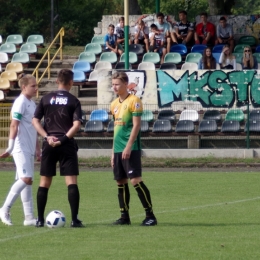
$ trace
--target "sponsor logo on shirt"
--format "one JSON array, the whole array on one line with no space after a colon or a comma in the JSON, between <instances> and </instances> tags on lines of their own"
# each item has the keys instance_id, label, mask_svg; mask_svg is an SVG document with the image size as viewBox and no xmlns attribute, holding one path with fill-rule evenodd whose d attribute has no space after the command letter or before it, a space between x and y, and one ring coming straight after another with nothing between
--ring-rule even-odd
<instances>
[{"instance_id":1,"label":"sponsor logo on shirt","mask_svg":"<svg viewBox=\"0 0 260 260\"><path fill-rule=\"evenodd\" d=\"M139 104L141 103L136 103L135 106L136 109L139 109L141 105Z\"/></svg>"},{"instance_id":2,"label":"sponsor logo on shirt","mask_svg":"<svg viewBox=\"0 0 260 260\"><path fill-rule=\"evenodd\" d=\"M116 114L118 112L118 108L117 106L114 110L114 114Z\"/></svg>"},{"instance_id":3,"label":"sponsor logo on shirt","mask_svg":"<svg viewBox=\"0 0 260 260\"><path fill-rule=\"evenodd\" d=\"M50 104L62 105L66 105L68 101L68 98L66 97L52 97L50 101Z\"/></svg>"}]
</instances>

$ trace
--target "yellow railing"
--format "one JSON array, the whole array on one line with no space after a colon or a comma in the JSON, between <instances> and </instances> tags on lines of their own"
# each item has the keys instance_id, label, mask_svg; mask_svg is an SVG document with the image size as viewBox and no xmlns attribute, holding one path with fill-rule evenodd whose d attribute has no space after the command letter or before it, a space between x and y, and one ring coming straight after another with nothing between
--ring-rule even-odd
<instances>
[{"instance_id":1,"label":"yellow railing","mask_svg":"<svg viewBox=\"0 0 260 260\"><path fill-rule=\"evenodd\" d=\"M65 33L65 31L63 27L62 27L53 40L44 54L36 67L33 72L32 75L35 75L37 84L39 84L44 76L45 76L46 72L48 72L48 79L50 79L50 67L52 63L56 57L59 52L60 52L60 60L62 60L62 55L63 41L63 37ZM60 42L59 47L56 51L56 53L54 54L52 59L50 59L50 50L55 43L58 38L60 38ZM42 74L40 78L39 77L39 70L40 66L45 58L47 54L48 64L46 68ZM37 98L38 96L38 91L37 93Z\"/></svg>"},{"instance_id":2,"label":"yellow railing","mask_svg":"<svg viewBox=\"0 0 260 260\"><path fill-rule=\"evenodd\" d=\"M10 127L10 114L12 103L0 103L0 153L2 153L6 148L8 144L8 139Z\"/></svg>"}]
</instances>

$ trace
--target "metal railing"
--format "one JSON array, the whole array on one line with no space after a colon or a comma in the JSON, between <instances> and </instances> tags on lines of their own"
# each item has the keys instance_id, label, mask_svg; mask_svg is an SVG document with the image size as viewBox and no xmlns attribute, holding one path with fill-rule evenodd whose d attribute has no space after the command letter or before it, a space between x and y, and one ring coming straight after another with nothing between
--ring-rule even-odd
<instances>
[{"instance_id":1,"label":"metal railing","mask_svg":"<svg viewBox=\"0 0 260 260\"><path fill-rule=\"evenodd\" d=\"M34 70L32 74L33 75L35 75L37 84L39 84L47 72L48 72L48 79L50 79L50 67L52 63L56 57L59 52L60 54L60 60L62 60L63 56L62 50L63 46L63 37L65 33L65 31L63 27L62 27L47 49L45 53L42 57L38 64ZM47 66L42 74L39 79L39 69L42 63L46 56L47 54L47 58L48 62ZM58 38L60 39L59 47L56 51L51 60L50 51L53 46ZM38 90L37 92L37 99L38 97Z\"/></svg>"}]
</instances>

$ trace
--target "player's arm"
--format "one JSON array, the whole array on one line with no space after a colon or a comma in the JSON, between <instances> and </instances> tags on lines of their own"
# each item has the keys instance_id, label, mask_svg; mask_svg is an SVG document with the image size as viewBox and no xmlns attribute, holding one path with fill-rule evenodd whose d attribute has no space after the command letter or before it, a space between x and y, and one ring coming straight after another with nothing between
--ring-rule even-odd
<instances>
[{"instance_id":1,"label":"player's arm","mask_svg":"<svg viewBox=\"0 0 260 260\"><path fill-rule=\"evenodd\" d=\"M140 130L141 124L141 116L133 116L133 126L129 139L125 148L122 154L122 159L128 159L130 158L131 150L132 146L136 139Z\"/></svg>"},{"instance_id":2,"label":"player's arm","mask_svg":"<svg viewBox=\"0 0 260 260\"><path fill-rule=\"evenodd\" d=\"M4 153L0 155L0 158L4 158L8 157L11 153L14 147L15 138L16 138L18 131L18 127L20 123L20 121L13 119L12 120L10 126L10 130L8 143L8 147Z\"/></svg>"}]
</instances>

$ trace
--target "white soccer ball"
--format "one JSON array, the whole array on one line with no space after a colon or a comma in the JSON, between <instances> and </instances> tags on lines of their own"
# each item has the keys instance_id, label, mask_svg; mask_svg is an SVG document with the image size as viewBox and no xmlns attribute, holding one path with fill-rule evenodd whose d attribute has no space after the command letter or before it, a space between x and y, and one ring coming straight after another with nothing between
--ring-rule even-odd
<instances>
[{"instance_id":1,"label":"white soccer ball","mask_svg":"<svg viewBox=\"0 0 260 260\"><path fill-rule=\"evenodd\" d=\"M55 228L64 227L66 220L65 216L62 212L58 210L54 210L49 213L46 218L46 223L47 227L51 228Z\"/></svg>"}]
</instances>

